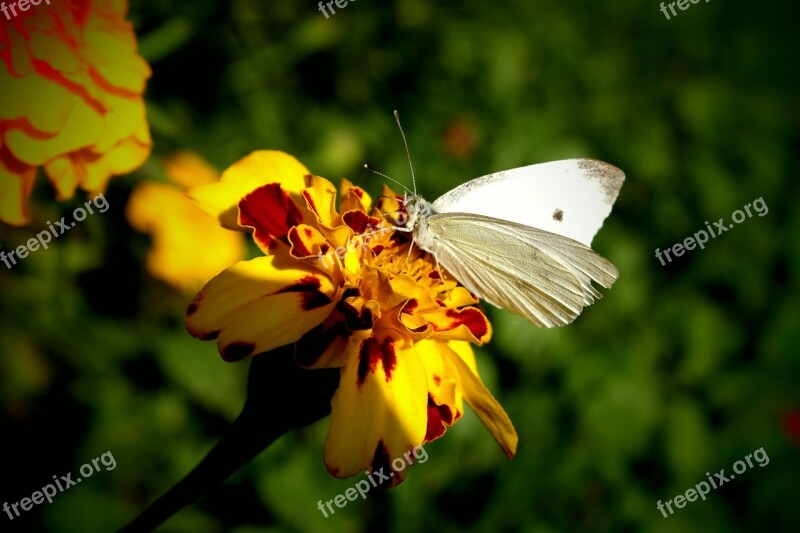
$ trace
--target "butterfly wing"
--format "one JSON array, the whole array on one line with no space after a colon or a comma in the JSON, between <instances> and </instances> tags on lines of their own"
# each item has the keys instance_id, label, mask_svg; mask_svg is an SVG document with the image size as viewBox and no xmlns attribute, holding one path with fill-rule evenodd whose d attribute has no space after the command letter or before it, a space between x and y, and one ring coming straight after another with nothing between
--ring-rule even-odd
<instances>
[{"instance_id":1,"label":"butterfly wing","mask_svg":"<svg viewBox=\"0 0 800 533\"><path fill-rule=\"evenodd\" d=\"M615 166L599 161L587 159L572 159L532 165L496 173L474 179L455 188L439 198L432 205L435 211L441 213L472 213L515 222L574 239L588 246L610 212L624 180L624 173Z\"/></svg>"},{"instance_id":2,"label":"butterfly wing","mask_svg":"<svg viewBox=\"0 0 800 533\"><path fill-rule=\"evenodd\" d=\"M551 327L568 324L580 314L583 308L602 296L592 285L593 280L608 289L618 277L618 271L610 262L586 246L570 238L532 227L509 221L465 213L432 214L427 220L428 251L434 254L441 265L472 292L495 306L520 314L537 325Z\"/></svg>"}]
</instances>

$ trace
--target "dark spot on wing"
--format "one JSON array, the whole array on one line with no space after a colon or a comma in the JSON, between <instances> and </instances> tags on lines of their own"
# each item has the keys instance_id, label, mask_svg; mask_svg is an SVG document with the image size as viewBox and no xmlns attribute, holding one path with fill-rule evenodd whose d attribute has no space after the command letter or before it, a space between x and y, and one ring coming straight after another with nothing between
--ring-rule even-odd
<instances>
[{"instance_id":1,"label":"dark spot on wing","mask_svg":"<svg viewBox=\"0 0 800 533\"><path fill-rule=\"evenodd\" d=\"M560 209L556 209L552 215L553 219L560 222L563 221L563 211Z\"/></svg>"}]
</instances>

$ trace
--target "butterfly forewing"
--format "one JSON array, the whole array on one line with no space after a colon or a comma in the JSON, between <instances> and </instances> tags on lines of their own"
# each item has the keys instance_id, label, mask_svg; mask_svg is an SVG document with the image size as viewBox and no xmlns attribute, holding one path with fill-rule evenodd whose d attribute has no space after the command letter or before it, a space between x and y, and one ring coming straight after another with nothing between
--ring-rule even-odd
<instances>
[{"instance_id":1,"label":"butterfly forewing","mask_svg":"<svg viewBox=\"0 0 800 533\"><path fill-rule=\"evenodd\" d=\"M431 205L437 213L472 213L515 222L574 239L588 246L610 212L624 180L624 173L615 166L599 161L587 159L572 159L532 165L496 173L474 179L455 188L439 198Z\"/></svg>"},{"instance_id":2,"label":"butterfly forewing","mask_svg":"<svg viewBox=\"0 0 800 533\"><path fill-rule=\"evenodd\" d=\"M535 324L547 327L559 326L572 322L586 306L602 296L592 285L592 280L607 288L615 281L618 271L611 263L586 246L570 238L516 222L469 213L440 213L427 217L427 235L432 238L428 251L434 254L441 265L473 293L494 305L522 315Z\"/></svg>"}]
</instances>

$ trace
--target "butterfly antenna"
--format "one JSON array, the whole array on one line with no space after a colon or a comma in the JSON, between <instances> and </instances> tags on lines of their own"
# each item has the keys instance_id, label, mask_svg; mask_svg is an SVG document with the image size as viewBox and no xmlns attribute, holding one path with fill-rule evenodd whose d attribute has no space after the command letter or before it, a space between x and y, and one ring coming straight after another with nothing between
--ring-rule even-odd
<instances>
[{"instance_id":1,"label":"butterfly antenna","mask_svg":"<svg viewBox=\"0 0 800 533\"><path fill-rule=\"evenodd\" d=\"M398 181L392 178L385 174L375 170L369 167L368 164L363 164L364 168L369 171L373 173L389 180L399 185L404 188L404 189L410 193L412 192L405 185Z\"/></svg>"},{"instance_id":2,"label":"butterfly antenna","mask_svg":"<svg viewBox=\"0 0 800 533\"><path fill-rule=\"evenodd\" d=\"M407 154L412 180L414 194L416 194L416 189L415 176L413 167L410 155L410 152L406 137L402 128L400 120L398 111L394 109L394 116L395 118L402 137Z\"/></svg>"}]
</instances>

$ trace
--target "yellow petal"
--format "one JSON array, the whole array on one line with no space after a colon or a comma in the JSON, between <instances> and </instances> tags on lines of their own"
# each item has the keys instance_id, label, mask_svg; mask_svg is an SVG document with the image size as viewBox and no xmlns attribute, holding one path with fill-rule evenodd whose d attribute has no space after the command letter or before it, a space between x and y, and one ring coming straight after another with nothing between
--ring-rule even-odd
<instances>
[{"instance_id":1,"label":"yellow petal","mask_svg":"<svg viewBox=\"0 0 800 533\"><path fill-rule=\"evenodd\" d=\"M295 342L306 332L323 322L335 306L334 298L336 290L328 278L312 267L289 257L273 255L237 263L208 282L188 307L185 322L190 335L206 340L218 337L219 352L225 360L237 360Z\"/></svg>"},{"instance_id":2,"label":"yellow petal","mask_svg":"<svg viewBox=\"0 0 800 533\"><path fill-rule=\"evenodd\" d=\"M347 179L342 179L340 186L340 213L344 213L348 211L357 210L367 213L372 202L371 197L362 188L355 186Z\"/></svg>"},{"instance_id":3,"label":"yellow petal","mask_svg":"<svg viewBox=\"0 0 800 533\"><path fill-rule=\"evenodd\" d=\"M85 59L90 62L101 79L113 87L133 93L140 93L144 90L145 82L151 73L149 65L136 52L136 42L133 32L110 31L106 25L99 21L84 31L84 47L81 52Z\"/></svg>"},{"instance_id":4,"label":"yellow petal","mask_svg":"<svg viewBox=\"0 0 800 533\"><path fill-rule=\"evenodd\" d=\"M430 303L430 299L427 296L427 292L423 286L418 283L415 279L404 273L391 276L388 280L390 290L384 297L386 301L385 305L388 307L394 307L409 300L414 300L419 303L420 302Z\"/></svg>"},{"instance_id":5,"label":"yellow petal","mask_svg":"<svg viewBox=\"0 0 800 533\"><path fill-rule=\"evenodd\" d=\"M8 153L0 155L0 221L14 225L25 225L29 220L28 202L34 185L36 169L18 162L14 161L9 169L4 160L11 157Z\"/></svg>"},{"instance_id":6,"label":"yellow petal","mask_svg":"<svg viewBox=\"0 0 800 533\"><path fill-rule=\"evenodd\" d=\"M468 341L478 344L484 344L490 340L492 332L491 325L486 316L476 307L465 307L459 309L441 308L423 315L431 325L437 337L449 340L461 340Z\"/></svg>"},{"instance_id":7,"label":"yellow petal","mask_svg":"<svg viewBox=\"0 0 800 533\"><path fill-rule=\"evenodd\" d=\"M474 373L460 356L453 352L443 351L444 356L457 370L462 387L464 398L490 432L509 458L514 456L518 441L518 437L511 421L502 407L483 384L478 376Z\"/></svg>"},{"instance_id":8,"label":"yellow petal","mask_svg":"<svg viewBox=\"0 0 800 533\"><path fill-rule=\"evenodd\" d=\"M380 198L376 201L376 211L377 211L386 215L385 219L389 222L395 225L402 226L399 223L395 224L397 215L399 214L402 204L398 199L398 195L390 188L384 184Z\"/></svg>"},{"instance_id":9,"label":"yellow petal","mask_svg":"<svg viewBox=\"0 0 800 533\"><path fill-rule=\"evenodd\" d=\"M352 233L347 227L342 226L342 221L339 213L337 213L335 204L336 190L332 183L326 179L318 176L306 176L307 186L302 193L304 203L314 218L320 230L330 244L335 248L347 245Z\"/></svg>"},{"instance_id":10,"label":"yellow petal","mask_svg":"<svg viewBox=\"0 0 800 533\"><path fill-rule=\"evenodd\" d=\"M17 122L15 126L5 131L5 142L13 155L21 161L31 165L42 165L55 156L88 147L96 143L100 138L103 132L103 117L94 109L79 99L75 99L75 104L61 130L53 135L45 134L34 129L27 123Z\"/></svg>"},{"instance_id":11,"label":"yellow petal","mask_svg":"<svg viewBox=\"0 0 800 533\"><path fill-rule=\"evenodd\" d=\"M304 224L298 224L289 228L287 236L290 246L291 244L290 252L293 258L302 259L312 257L317 257L322 258L328 251L330 247L322 234L314 227Z\"/></svg>"},{"instance_id":12,"label":"yellow petal","mask_svg":"<svg viewBox=\"0 0 800 533\"><path fill-rule=\"evenodd\" d=\"M320 225L331 228L340 224L339 217L335 207L336 190L332 183L326 179L318 176L311 176L309 186L304 189L302 193L304 199L308 207L315 215Z\"/></svg>"},{"instance_id":13,"label":"yellow petal","mask_svg":"<svg viewBox=\"0 0 800 533\"><path fill-rule=\"evenodd\" d=\"M189 188L216 182L219 178L219 171L211 165L202 157L197 153L190 151L181 151L165 159L164 163L166 176L174 183L185 188Z\"/></svg>"},{"instance_id":14,"label":"yellow petal","mask_svg":"<svg viewBox=\"0 0 800 533\"><path fill-rule=\"evenodd\" d=\"M448 344L437 341L425 340L416 343L415 348L425 367L428 380L428 415L425 442L429 442L443 435L447 427L452 426L463 414L463 400L458 372L450 361L444 358L443 351L453 351ZM464 343L468 349L470 344Z\"/></svg>"},{"instance_id":15,"label":"yellow petal","mask_svg":"<svg viewBox=\"0 0 800 533\"><path fill-rule=\"evenodd\" d=\"M126 217L131 226L138 231L151 235L153 244L147 255L147 269L154 276L186 292L194 292L200 289L205 283L224 269L242 259L245 252L245 236L241 233L223 229L214 220L201 210L178 189L158 183L142 183L134 189L126 207Z\"/></svg>"},{"instance_id":16,"label":"yellow petal","mask_svg":"<svg viewBox=\"0 0 800 533\"><path fill-rule=\"evenodd\" d=\"M23 77L14 77L4 68L0 68L0 87L3 87L3 98L0 98L0 120L14 120L22 117L29 122L32 128L48 135L53 135L63 128L78 99L66 89L49 79L35 75Z\"/></svg>"},{"instance_id":17,"label":"yellow petal","mask_svg":"<svg viewBox=\"0 0 800 533\"><path fill-rule=\"evenodd\" d=\"M357 343L350 343L348 363L343 367L339 386L332 400L332 416L325 447L325 462L329 471L336 477L352 476L369 467L375 469L384 468L384 474L388 476L391 469L385 467L399 458L397 464L404 460L403 455L422 443L425 435L427 415L427 381L424 367L413 349L403 348L399 339L388 335L380 338L372 337ZM393 477L392 485L402 479L405 473L398 470Z\"/></svg>"},{"instance_id":18,"label":"yellow petal","mask_svg":"<svg viewBox=\"0 0 800 533\"><path fill-rule=\"evenodd\" d=\"M112 176L130 173L144 163L151 151L150 143L143 144L134 136L121 141L102 154L97 154L87 150L81 152L81 163L84 167L86 177L81 183L82 188L91 193L96 193L104 191L109 180Z\"/></svg>"},{"instance_id":19,"label":"yellow petal","mask_svg":"<svg viewBox=\"0 0 800 533\"><path fill-rule=\"evenodd\" d=\"M79 150L53 158L45 164L45 171L58 194L59 199L70 198L78 185L91 194L96 194L104 191L110 178L115 175L125 174L132 171L144 162L148 156L151 148L150 144L142 144L135 136L122 141L103 154L97 154L88 149Z\"/></svg>"},{"instance_id":20,"label":"yellow petal","mask_svg":"<svg viewBox=\"0 0 800 533\"><path fill-rule=\"evenodd\" d=\"M254 190L266 184L278 183L301 205L300 193L305 189L305 176L310 174L307 168L290 155L279 151L262 150L254 152L243 158L225 170L219 182L196 187L189 192L191 198L196 201L201 208L220 221L222 226L229 229L244 230L238 223L238 205L240 200Z\"/></svg>"},{"instance_id":21,"label":"yellow petal","mask_svg":"<svg viewBox=\"0 0 800 533\"><path fill-rule=\"evenodd\" d=\"M123 140L133 136L142 124L146 124L146 115L144 102L142 98L137 96L123 97L108 92L107 97L109 103L114 111L103 114L103 128L101 136L91 148L95 153L104 153Z\"/></svg>"},{"instance_id":22,"label":"yellow petal","mask_svg":"<svg viewBox=\"0 0 800 533\"><path fill-rule=\"evenodd\" d=\"M66 44L65 34L68 30L63 20L59 21L57 17L38 17L38 21L33 19L26 29L28 30L27 34L28 50L31 56L46 63L56 71L63 74L74 73L86 68L85 62L76 52L75 48Z\"/></svg>"}]
</instances>

